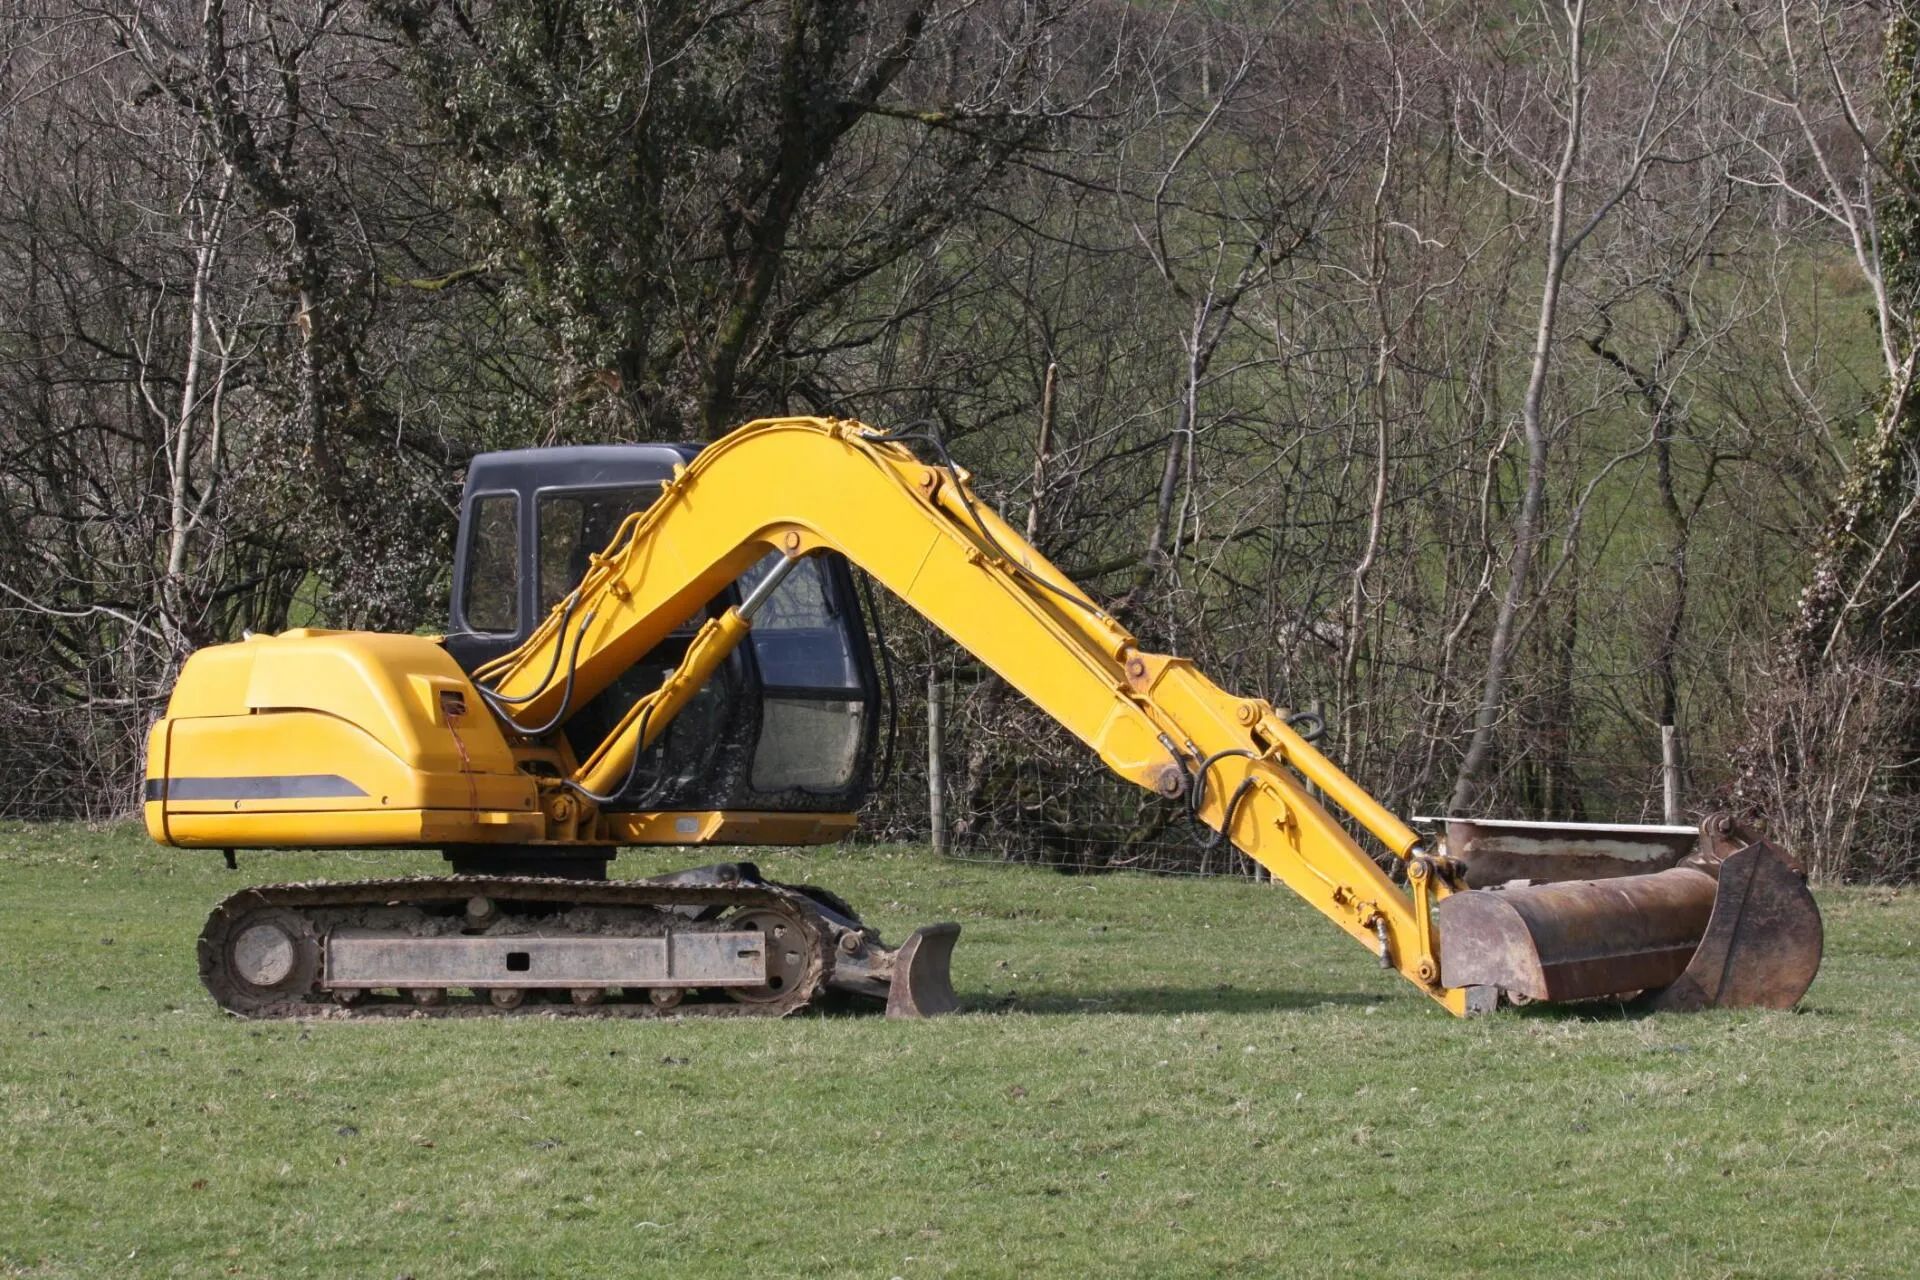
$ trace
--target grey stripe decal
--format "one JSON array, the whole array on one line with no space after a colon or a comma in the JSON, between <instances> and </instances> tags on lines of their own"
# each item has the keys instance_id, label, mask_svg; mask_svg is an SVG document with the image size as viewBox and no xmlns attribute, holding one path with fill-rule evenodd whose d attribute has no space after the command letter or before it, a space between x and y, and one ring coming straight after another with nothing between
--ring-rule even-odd
<instances>
[{"instance_id":1,"label":"grey stripe decal","mask_svg":"<svg viewBox=\"0 0 1920 1280\"><path fill-rule=\"evenodd\" d=\"M145 799L151 801L171 799L176 801L297 799L362 797L368 794L347 779L335 774L148 779L145 785Z\"/></svg>"}]
</instances>

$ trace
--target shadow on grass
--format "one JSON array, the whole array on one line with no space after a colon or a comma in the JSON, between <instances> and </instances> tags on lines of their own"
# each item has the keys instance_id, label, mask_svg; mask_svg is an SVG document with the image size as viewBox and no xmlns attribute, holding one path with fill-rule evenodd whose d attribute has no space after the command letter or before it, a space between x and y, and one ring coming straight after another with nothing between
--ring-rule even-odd
<instances>
[{"instance_id":1,"label":"shadow on grass","mask_svg":"<svg viewBox=\"0 0 1920 1280\"><path fill-rule=\"evenodd\" d=\"M999 995L962 992L962 1003L967 1012L1015 1012L1046 1015L1117 1013L1128 1014L1260 1013L1327 1006L1360 1006L1382 1003L1381 996L1350 992L1314 992L1267 988L1207 987L1160 987L1152 988L1092 989L1053 993Z\"/></svg>"},{"instance_id":2,"label":"shadow on grass","mask_svg":"<svg viewBox=\"0 0 1920 1280\"><path fill-rule=\"evenodd\" d=\"M1633 1022L1650 1017L1657 1011L1639 999L1625 1001L1597 999L1564 1003L1535 1002L1522 1005L1510 1005L1503 1003L1494 1017L1501 1020L1542 1020L1560 1022Z\"/></svg>"},{"instance_id":3,"label":"shadow on grass","mask_svg":"<svg viewBox=\"0 0 1920 1280\"><path fill-rule=\"evenodd\" d=\"M1802 1017L1850 1016L1826 1007L1802 1004L1790 1010L1747 1008L1664 1011L1656 1009L1646 1000L1637 998L1629 1001L1596 1000L1561 1003L1535 1003L1522 1006L1503 1006L1495 1016L1502 1019L1540 1019L1563 1022L1638 1022L1658 1015L1685 1018L1723 1013L1750 1013Z\"/></svg>"}]
</instances>

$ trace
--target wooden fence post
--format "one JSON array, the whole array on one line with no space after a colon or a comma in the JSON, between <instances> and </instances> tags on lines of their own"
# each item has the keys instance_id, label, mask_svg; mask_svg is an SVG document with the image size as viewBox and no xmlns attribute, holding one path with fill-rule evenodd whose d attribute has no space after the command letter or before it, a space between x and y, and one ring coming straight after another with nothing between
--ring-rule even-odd
<instances>
[{"instance_id":1,"label":"wooden fence post","mask_svg":"<svg viewBox=\"0 0 1920 1280\"><path fill-rule=\"evenodd\" d=\"M927 697L927 765L930 835L932 847L936 854L944 854L948 847L944 800L942 693L937 668L929 668Z\"/></svg>"},{"instance_id":2,"label":"wooden fence post","mask_svg":"<svg viewBox=\"0 0 1920 1280\"><path fill-rule=\"evenodd\" d=\"M1670 825L1681 825L1684 821L1682 810L1680 762L1676 726L1663 724L1660 728L1662 753L1663 797L1664 821Z\"/></svg>"}]
</instances>

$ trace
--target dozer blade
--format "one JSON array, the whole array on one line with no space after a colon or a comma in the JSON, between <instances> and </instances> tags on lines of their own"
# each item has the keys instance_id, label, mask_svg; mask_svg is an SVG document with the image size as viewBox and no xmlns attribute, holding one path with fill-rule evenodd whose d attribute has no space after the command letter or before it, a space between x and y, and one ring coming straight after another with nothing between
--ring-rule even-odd
<instances>
[{"instance_id":1,"label":"dozer blade","mask_svg":"<svg viewBox=\"0 0 1920 1280\"><path fill-rule=\"evenodd\" d=\"M951 983L950 963L953 950L960 933L960 925L953 923L939 923L916 929L894 955L892 978L889 987L886 1008L887 1018L920 1018L952 1013L960 1007Z\"/></svg>"},{"instance_id":2,"label":"dozer blade","mask_svg":"<svg viewBox=\"0 0 1920 1280\"><path fill-rule=\"evenodd\" d=\"M887 1018L927 1018L957 1011L961 1005L951 985L950 960L962 927L947 921L917 928L898 949L888 947L843 898L815 885L764 882L756 865L748 861L700 867L651 878L648 883L678 886L768 886L798 894L809 901L812 913L825 925L833 945L834 961L827 985L836 993L864 1002L884 1001Z\"/></svg>"},{"instance_id":3,"label":"dozer blade","mask_svg":"<svg viewBox=\"0 0 1920 1280\"><path fill-rule=\"evenodd\" d=\"M1821 934L1818 911L1797 870L1772 846L1759 841L1719 862L1720 878L1689 865L1646 875L1461 892L1444 899L1435 908L1443 983L1451 987L1485 987L1525 1000L1563 1001L1651 992L1655 1008L1791 1007L1810 983L1818 964Z\"/></svg>"}]
</instances>

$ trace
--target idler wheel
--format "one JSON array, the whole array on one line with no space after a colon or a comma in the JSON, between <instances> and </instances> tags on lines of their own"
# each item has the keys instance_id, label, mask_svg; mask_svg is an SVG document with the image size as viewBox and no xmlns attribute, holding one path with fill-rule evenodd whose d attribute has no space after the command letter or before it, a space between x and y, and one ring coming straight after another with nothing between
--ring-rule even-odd
<instances>
[{"instance_id":1,"label":"idler wheel","mask_svg":"<svg viewBox=\"0 0 1920 1280\"><path fill-rule=\"evenodd\" d=\"M201 947L203 975L222 1006L247 1015L308 997L317 984L320 965L320 948L307 922L300 914L274 908L249 913L236 920L224 936L203 936Z\"/></svg>"},{"instance_id":2,"label":"idler wheel","mask_svg":"<svg viewBox=\"0 0 1920 1280\"><path fill-rule=\"evenodd\" d=\"M263 989L278 987L293 973L297 957L297 945L295 939L277 923L268 921L242 929L234 941L231 952L234 973L250 985Z\"/></svg>"},{"instance_id":3,"label":"idler wheel","mask_svg":"<svg viewBox=\"0 0 1920 1280\"><path fill-rule=\"evenodd\" d=\"M729 928L740 930L758 929L766 939L767 981L759 986L725 988L728 997L744 1003L768 1002L781 999L806 977L810 944L801 926L782 912L767 910L750 910L736 915L727 922Z\"/></svg>"}]
</instances>

